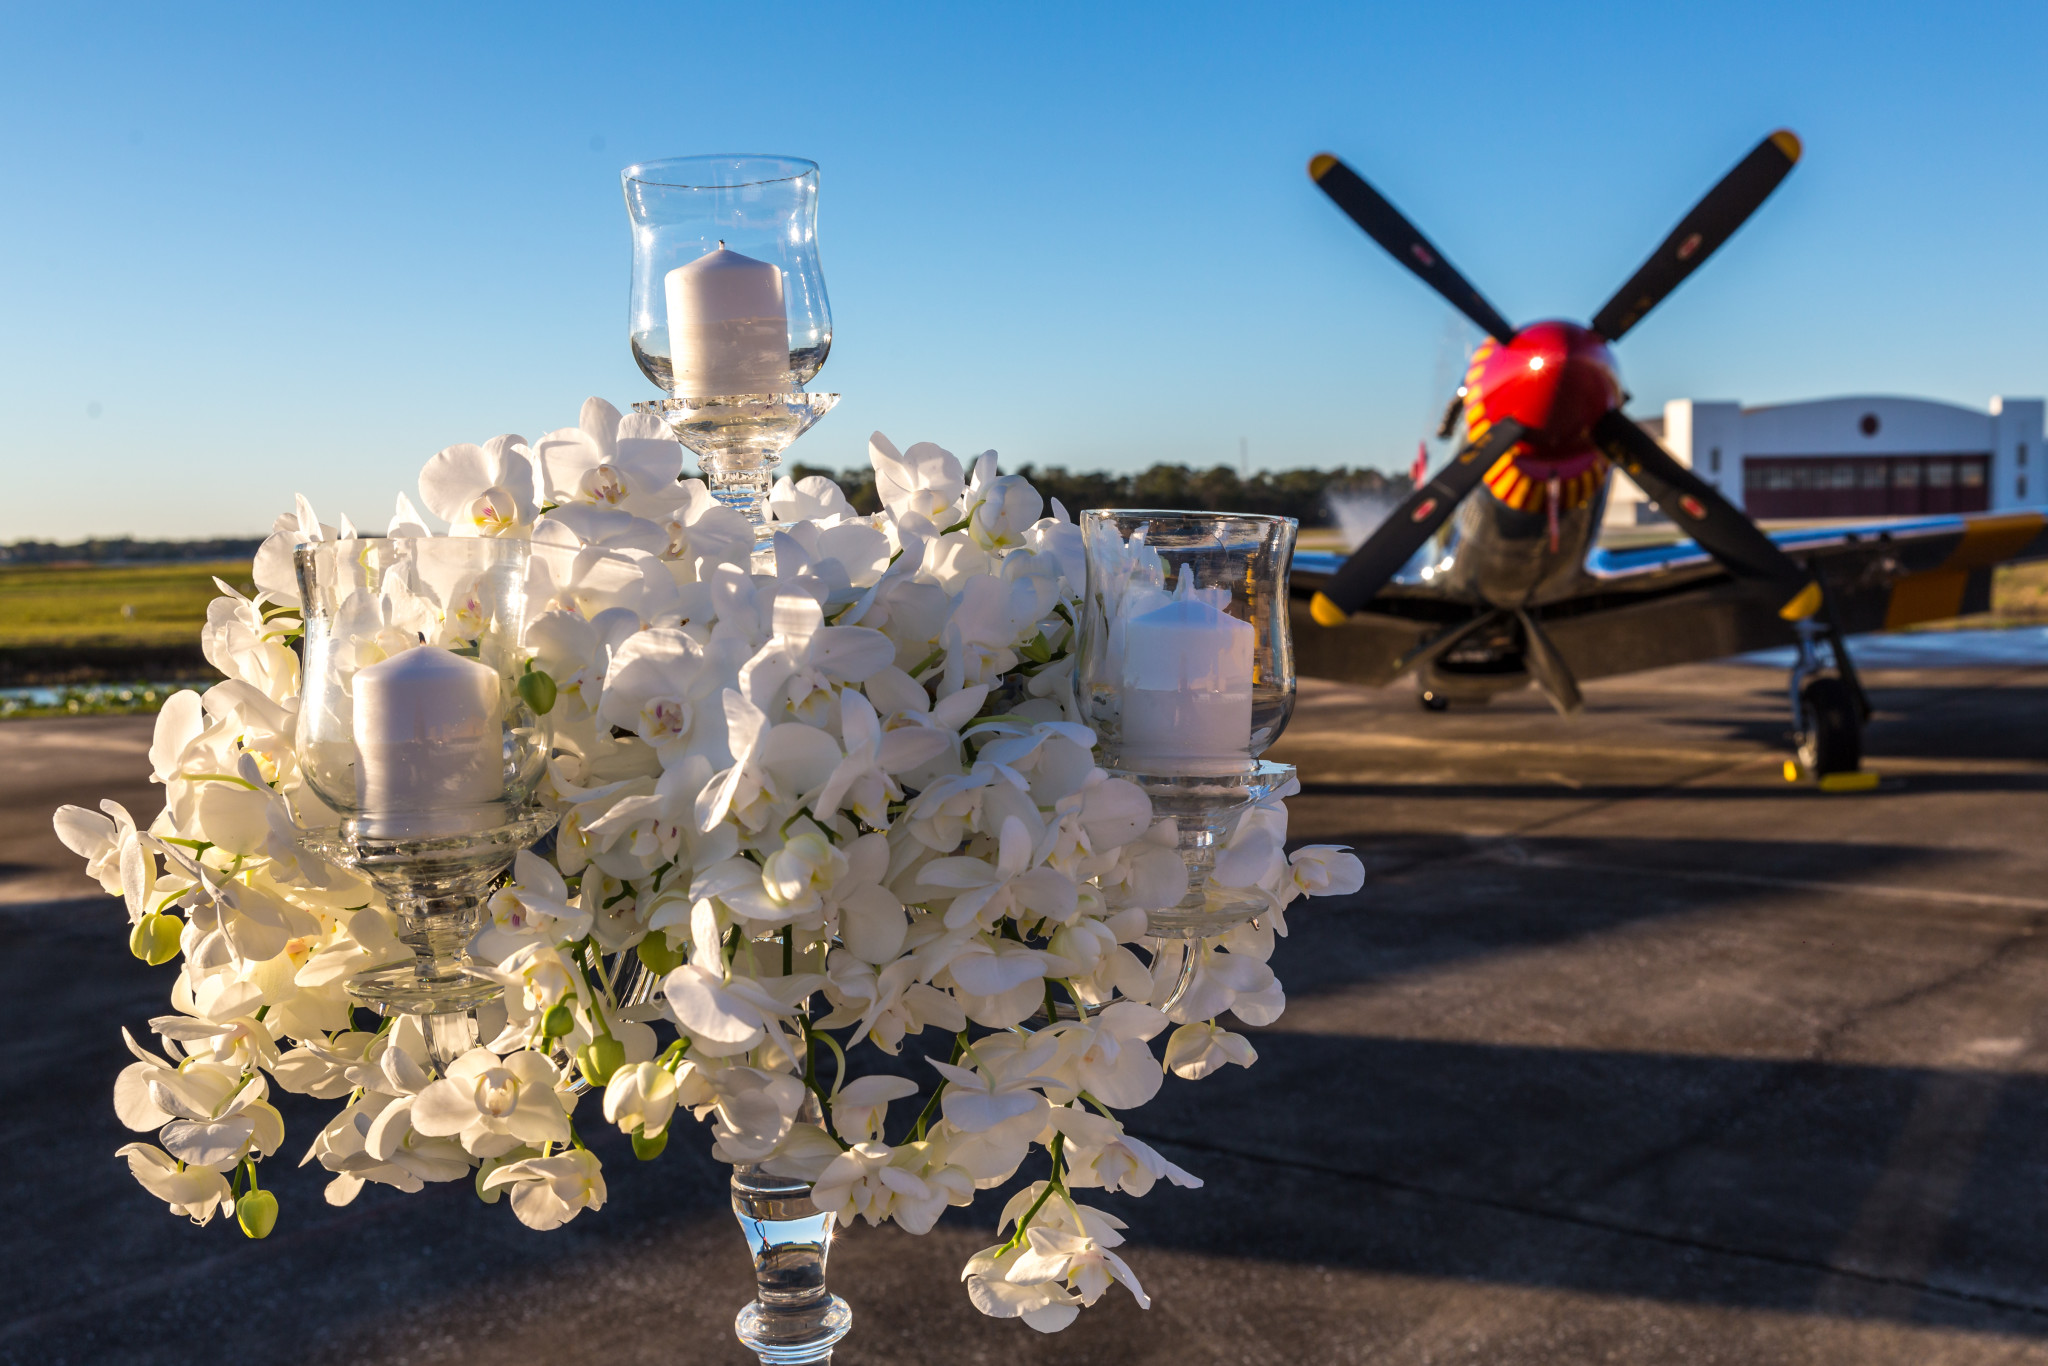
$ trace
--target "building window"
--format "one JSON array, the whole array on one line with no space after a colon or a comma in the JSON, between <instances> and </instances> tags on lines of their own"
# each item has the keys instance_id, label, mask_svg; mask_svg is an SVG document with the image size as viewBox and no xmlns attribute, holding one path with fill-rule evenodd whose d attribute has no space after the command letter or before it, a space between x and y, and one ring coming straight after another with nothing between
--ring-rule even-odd
<instances>
[{"instance_id":1,"label":"building window","mask_svg":"<svg viewBox=\"0 0 2048 1366\"><path fill-rule=\"evenodd\" d=\"M1985 462L1978 459L1967 459L1956 462L1956 481L1959 486L1967 488L1982 488L1986 479Z\"/></svg>"},{"instance_id":2,"label":"building window","mask_svg":"<svg viewBox=\"0 0 2048 1366\"><path fill-rule=\"evenodd\" d=\"M1877 415L1873 413L1867 413L1860 418L1859 429L1865 437L1874 437L1880 429L1880 421Z\"/></svg>"},{"instance_id":3,"label":"building window","mask_svg":"<svg viewBox=\"0 0 2048 1366\"><path fill-rule=\"evenodd\" d=\"M2017 484L2017 496L2024 499L2027 495L2027 477L2023 474L2018 477Z\"/></svg>"},{"instance_id":4,"label":"building window","mask_svg":"<svg viewBox=\"0 0 2048 1366\"><path fill-rule=\"evenodd\" d=\"M1710 448L1709 459L1709 470L1717 475L1721 469L1721 452L1719 447ZM2022 464L2025 459L2022 454Z\"/></svg>"},{"instance_id":5,"label":"building window","mask_svg":"<svg viewBox=\"0 0 2048 1366\"><path fill-rule=\"evenodd\" d=\"M2028 448L2026 443L2022 442L2017 446L2017 465L2022 469L2026 466L2027 460Z\"/></svg>"}]
</instances>

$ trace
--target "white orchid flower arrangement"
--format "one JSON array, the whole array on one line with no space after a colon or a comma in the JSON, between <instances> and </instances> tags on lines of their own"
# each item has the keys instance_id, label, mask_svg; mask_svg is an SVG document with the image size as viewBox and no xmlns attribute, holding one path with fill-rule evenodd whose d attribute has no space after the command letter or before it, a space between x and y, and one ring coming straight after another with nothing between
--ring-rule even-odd
<instances>
[{"instance_id":1,"label":"white orchid flower arrangement","mask_svg":"<svg viewBox=\"0 0 2048 1366\"><path fill-rule=\"evenodd\" d=\"M1043 1176L1017 1192L963 1276L979 1310L1054 1332L1117 1284L1150 1303L1119 1248L1124 1224L1079 1196L1202 1183L1125 1130L1122 1114L1153 1099L1168 1074L1191 1081L1256 1056L1219 1018L1270 1024L1286 1003L1267 961L1295 898L1357 891L1359 860L1334 846L1284 852L1286 789L1242 820L1216 876L1265 894L1267 913L1209 942L1148 940L1142 905L1171 905L1186 889L1170 823L1155 822L1144 793L1100 768L1073 692L1075 624L1085 566L1076 525L987 453L964 465L937 445L870 441L883 512L861 517L828 479L781 480L771 496L773 553L754 557L755 529L681 474L682 449L657 422L591 398L573 429L446 448L426 463L419 509L401 494L389 534L510 537L531 539L542 596L523 641L533 660L521 691L553 724L547 797L560 822L489 897L471 959L506 991L477 1013L480 1043L437 1074L418 1018L359 1013L345 991L352 973L404 957L393 915L369 882L307 850L303 830L336 820L302 780L293 748L300 682L295 544L357 535L298 502L256 555L254 598L220 584L202 638L223 683L168 700L148 755L166 805L144 825L115 803L60 809L54 824L105 891L125 898L136 956L177 967L169 1007L114 1086L119 1119L156 1139L120 1149L141 1185L199 1225L230 1212L250 1237L267 1236L279 1213L257 1170L286 1140L272 1087L343 1103L305 1153L332 1174L326 1200L346 1205L370 1182L406 1191L465 1178L532 1228L551 1229L605 1203L605 1178L577 1123L617 1125L643 1160L658 1156L685 1114L707 1127L715 1157L811 1183L819 1210L919 1233L1034 1161ZM900 1050L936 1029L933 1057L913 1064ZM889 1060L859 1076L849 1054ZM1169 1000L1190 952L1194 977Z\"/></svg>"}]
</instances>

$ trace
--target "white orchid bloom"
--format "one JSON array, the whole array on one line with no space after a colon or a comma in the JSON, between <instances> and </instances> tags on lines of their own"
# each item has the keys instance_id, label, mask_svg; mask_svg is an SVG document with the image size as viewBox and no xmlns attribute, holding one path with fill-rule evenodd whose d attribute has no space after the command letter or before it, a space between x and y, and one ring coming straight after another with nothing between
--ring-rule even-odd
<instances>
[{"instance_id":1,"label":"white orchid bloom","mask_svg":"<svg viewBox=\"0 0 2048 1366\"><path fill-rule=\"evenodd\" d=\"M1291 881L1299 894L1309 896L1349 895L1361 891L1364 881L1363 863L1346 846L1312 845L1302 847L1289 856Z\"/></svg>"},{"instance_id":2,"label":"white orchid bloom","mask_svg":"<svg viewBox=\"0 0 2048 1366\"><path fill-rule=\"evenodd\" d=\"M833 1029L857 1021L856 1037L864 1037L890 1056L897 1055L903 1037L916 1035L932 1026L953 1034L966 1027L968 1017L952 994L918 979L919 965L914 958L897 959L879 970L848 949L834 949L829 960L828 990L840 1007L818 1024Z\"/></svg>"},{"instance_id":3,"label":"white orchid bloom","mask_svg":"<svg viewBox=\"0 0 2048 1366\"><path fill-rule=\"evenodd\" d=\"M1038 593L1028 582L1008 582L982 571L968 577L958 592L958 603L940 638L946 650L943 691L950 692L966 686L994 683L1017 666L1020 659L1016 647L1037 635Z\"/></svg>"},{"instance_id":4,"label":"white orchid bloom","mask_svg":"<svg viewBox=\"0 0 2048 1366\"><path fill-rule=\"evenodd\" d=\"M1044 999L1044 981L1050 966L1048 953L1014 940L985 933L962 940L948 939L948 960L942 970L934 974L934 982L952 987L960 1005L970 1019L995 1029L1009 1029L1034 1015Z\"/></svg>"},{"instance_id":5,"label":"white orchid bloom","mask_svg":"<svg viewBox=\"0 0 2048 1366\"><path fill-rule=\"evenodd\" d=\"M1077 1105L1071 1108L1056 1108L1052 1117L1054 1125L1068 1136L1064 1154L1067 1165L1066 1183L1071 1189L1096 1188L1143 1197L1162 1178L1184 1188L1200 1188L1205 1183L1136 1138L1124 1132L1122 1125L1111 1119L1086 1112Z\"/></svg>"},{"instance_id":6,"label":"white orchid bloom","mask_svg":"<svg viewBox=\"0 0 2048 1366\"><path fill-rule=\"evenodd\" d=\"M774 520L783 523L803 523L855 517L855 511L837 484L825 476L811 475L796 481L786 476L775 482L769 498L769 508Z\"/></svg>"},{"instance_id":7,"label":"white orchid bloom","mask_svg":"<svg viewBox=\"0 0 2048 1366\"><path fill-rule=\"evenodd\" d=\"M1083 1305L1093 1305L1113 1282L1123 1282L1141 1308L1149 1309L1151 1301L1127 1263L1115 1253L1085 1234L1035 1225L1027 1230L1028 1250L1011 1265L1004 1278L1016 1285L1033 1286L1048 1282L1063 1282L1078 1294Z\"/></svg>"},{"instance_id":8,"label":"white orchid bloom","mask_svg":"<svg viewBox=\"0 0 2048 1366\"><path fill-rule=\"evenodd\" d=\"M832 1100L831 1109L834 1126L842 1139L855 1142L873 1142L881 1138L889 1102L916 1095L918 1087L907 1078L883 1075L869 1075L847 1084Z\"/></svg>"},{"instance_id":9,"label":"white orchid bloom","mask_svg":"<svg viewBox=\"0 0 2048 1366\"><path fill-rule=\"evenodd\" d=\"M917 768L944 753L949 746L947 737L933 728L905 728L883 731L876 709L863 694L850 690L840 693L840 724L846 752L811 805L822 815L848 808L868 826L877 830L888 827L887 805L903 795L894 775Z\"/></svg>"},{"instance_id":10,"label":"white orchid bloom","mask_svg":"<svg viewBox=\"0 0 2048 1366\"><path fill-rule=\"evenodd\" d=\"M792 807L801 795L821 789L843 757L843 751L827 732L802 722L768 723L765 713L738 690L726 689L722 699L733 765L706 785L697 802L698 829L708 832L733 813L748 830L761 830L780 807Z\"/></svg>"},{"instance_id":11,"label":"white orchid bloom","mask_svg":"<svg viewBox=\"0 0 2048 1366\"><path fill-rule=\"evenodd\" d=\"M641 631L627 638L613 655L604 679L603 698L597 712L600 722L631 731L661 752L665 763L681 755L693 732L693 725L706 703L718 690L717 676L707 660L704 645L678 628L654 628Z\"/></svg>"},{"instance_id":12,"label":"white orchid bloom","mask_svg":"<svg viewBox=\"0 0 2048 1366\"><path fill-rule=\"evenodd\" d=\"M926 865L920 876L925 886L954 893L943 920L949 930L973 925L989 929L1005 917L1040 918L1062 923L1072 918L1077 910L1078 889L1071 878L1053 868L1035 863L1031 833L1021 819L1009 816L1001 825L995 862L973 857L944 857Z\"/></svg>"},{"instance_id":13,"label":"white orchid bloom","mask_svg":"<svg viewBox=\"0 0 2048 1366\"><path fill-rule=\"evenodd\" d=\"M529 850L521 850L515 857L512 880L489 897L484 906L485 921L470 945L476 958L498 964L528 945L553 945L581 939L591 932L591 912L570 904L568 889L559 871Z\"/></svg>"},{"instance_id":14,"label":"white orchid bloom","mask_svg":"<svg viewBox=\"0 0 2048 1366\"><path fill-rule=\"evenodd\" d=\"M603 399L591 398L584 403L578 427L553 431L532 445L543 502L560 506L586 505L643 515L664 515L682 498L676 487L682 461L682 449L658 417L639 413L623 416Z\"/></svg>"},{"instance_id":15,"label":"white orchid bloom","mask_svg":"<svg viewBox=\"0 0 2048 1366\"><path fill-rule=\"evenodd\" d=\"M971 1303L982 1313L993 1318L1019 1318L1040 1333L1058 1332L1070 1325L1079 1314L1080 1298L1052 1278L1028 1285L1011 1282L1007 1274L1029 1249L1026 1243L1007 1250L1000 1246L985 1249L970 1259L962 1271Z\"/></svg>"},{"instance_id":16,"label":"white orchid bloom","mask_svg":"<svg viewBox=\"0 0 2048 1366\"><path fill-rule=\"evenodd\" d=\"M509 1190L512 1210L521 1223L538 1232L559 1228L583 1210L602 1208L608 1195L597 1156L586 1149L579 1148L551 1157L525 1159L498 1167L481 1181L479 1191Z\"/></svg>"},{"instance_id":17,"label":"white orchid bloom","mask_svg":"<svg viewBox=\"0 0 2048 1366\"><path fill-rule=\"evenodd\" d=\"M739 688L766 715L777 716L785 705L798 716L813 693L829 693L836 685L859 684L892 662L896 648L883 632L865 627L823 625L823 612L817 601L806 594L780 593L773 602L773 636L739 671Z\"/></svg>"},{"instance_id":18,"label":"white orchid bloom","mask_svg":"<svg viewBox=\"0 0 2048 1366\"><path fill-rule=\"evenodd\" d=\"M75 854L87 860L86 875L98 881L104 891L115 896L125 893L124 865L134 860L135 881L140 885L142 850L138 842L135 822L124 807L108 799L100 804L104 815L72 804L59 807L53 818L54 829L61 842ZM131 894L131 924L139 917ZM152 860L150 878L153 883L154 869Z\"/></svg>"},{"instance_id":19,"label":"white orchid bloom","mask_svg":"<svg viewBox=\"0 0 2048 1366\"><path fill-rule=\"evenodd\" d=\"M1042 497L1023 476L1010 475L994 479L982 490L970 516L969 533L980 546L994 553L1026 546L1029 532L1039 518L1044 506Z\"/></svg>"},{"instance_id":20,"label":"white orchid bloom","mask_svg":"<svg viewBox=\"0 0 2048 1366\"><path fill-rule=\"evenodd\" d=\"M447 447L430 458L420 475L419 488L427 509L449 525L451 535L461 537L497 537L522 532L536 517L534 471L524 437L505 433L481 445L461 444Z\"/></svg>"},{"instance_id":21,"label":"white orchid bloom","mask_svg":"<svg viewBox=\"0 0 2048 1366\"><path fill-rule=\"evenodd\" d=\"M870 458L876 474L878 494L890 513L899 519L914 516L928 520L943 530L966 489L960 463L952 454L931 443L917 443L902 453L879 431L870 436Z\"/></svg>"},{"instance_id":22,"label":"white orchid bloom","mask_svg":"<svg viewBox=\"0 0 2048 1366\"><path fill-rule=\"evenodd\" d=\"M782 1026L794 1016L802 999L823 984L823 978L813 973L763 980L741 977L723 981L718 970L693 962L676 967L663 979L661 991L676 1022L690 1039L692 1057L721 1058L744 1054L767 1042L793 1063L796 1058ZM715 960L717 947L714 940L711 955Z\"/></svg>"},{"instance_id":23,"label":"white orchid bloom","mask_svg":"<svg viewBox=\"0 0 2048 1366\"><path fill-rule=\"evenodd\" d=\"M1180 945L1163 948L1153 963L1155 981L1171 981L1178 974L1183 954L1191 951L1199 956L1192 980L1169 1014L1176 1023L1213 1019L1229 1010L1248 1025L1264 1026L1278 1019L1285 1009L1285 993L1271 968L1254 956L1224 951L1213 941L1183 941Z\"/></svg>"},{"instance_id":24,"label":"white orchid bloom","mask_svg":"<svg viewBox=\"0 0 2048 1366\"><path fill-rule=\"evenodd\" d=\"M1035 1035L1024 1041L1013 1035L995 1035L972 1046L975 1069L926 1059L948 1081L940 1106L946 1119L965 1133L979 1133L1013 1121L1026 1120L1041 1124L1050 1107L1038 1087L1058 1084L1058 1078L1040 1074L1051 1063L1059 1045L1056 1037Z\"/></svg>"},{"instance_id":25,"label":"white orchid bloom","mask_svg":"<svg viewBox=\"0 0 2048 1366\"><path fill-rule=\"evenodd\" d=\"M1164 1057L1164 1067L1186 1080L1198 1080L1231 1064L1250 1068L1258 1057L1250 1041L1209 1021L1182 1025L1169 1038Z\"/></svg>"},{"instance_id":26,"label":"white orchid bloom","mask_svg":"<svg viewBox=\"0 0 2048 1366\"><path fill-rule=\"evenodd\" d=\"M178 1160L152 1145L131 1142L117 1150L116 1155L128 1159L131 1174L149 1193L166 1202L171 1213L189 1218L194 1224L202 1226L210 1222L215 1212L231 1201L231 1189L225 1175L208 1167L181 1166Z\"/></svg>"},{"instance_id":27,"label":"white orchid bloom","mask_svg":"<svg viewBox=\"0 0 2048 1366\"><path fill-rule=\"evenodd\" d=\"M1092 1014L1086 1021L1058 1022L1047 1028L1060 1039L1060 1052L1046 1069L1060 1076L1075 1093L1084 1092L1113 1109L1127 1109L1145 1105L1158 1093L1163 1081L1162 1069L1145 1045L1168 1026L1168 1018L1164 1011L1133 1001L1117 1001Z\"/></svg>"},{"instance_id":28,"label":"white orchid bloom","mask_svg":"<svg viewBox=\"0 0 2048 1366\"><path fill-rule=\"evenodd\" d=\"M423 1087L412 1106L411 1125L427 1137L456 1137L469 1154L480 1157L499 1157L527 1145L570 1140L569 1124L556 1088L557 1076L552 1065L539 1053L523 1050L502 1059L481 1046L462 1055L449 1066L446 1076Z\"/></svg>"},{"instance_id":29,"label":"white orchid bloom","mask_svg":"<svg viewBox=\"0 0 2048 1366\"><path fill-rule=\"evenodd\" d=\"M711 1119L714 1136L713 1157L724 1162L758 1162L774 1153L790 1135L807 1092L802 1080L786 1073L745 1066L731 1066L707 1069L691 1062L678 1079L680 1089L689 1090L691 1080L713 1092L710 1101L695 1106L699 1119Z\"/></svg>"},{"instance_id":30,"label":"white orchid bloom","mask_svg":"<svg viewBox=\"0 0 2048 1366\"><path fill-rule=\"evenodd\" d=\"M677 1090L672 1073L649 1060L616 1069L606 1087L603 1100L603 1112L607 1121L629 1134L638 1132L645 1138L654 1138L664 1131L677 1106Z\"/></svg>"}]
</instances>

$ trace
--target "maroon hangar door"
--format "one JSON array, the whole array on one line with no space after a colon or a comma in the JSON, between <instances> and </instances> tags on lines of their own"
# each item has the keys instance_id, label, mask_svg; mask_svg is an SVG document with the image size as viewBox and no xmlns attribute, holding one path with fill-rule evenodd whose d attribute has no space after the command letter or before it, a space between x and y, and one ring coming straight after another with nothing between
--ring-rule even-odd
<instances>
[{"instance_id":1,"label":"maroon hangar door","mask_svg":"<svg viewBox=\"0 0 2048 1366\"><path fill-rule=\"evenodd\" d=\"M1744 462L1744 504L1749 515L1764 520L1798 520L1981 512L1989 509L1989 453L1881 456L1748 456Z\"/></svg>"}]
</instances>

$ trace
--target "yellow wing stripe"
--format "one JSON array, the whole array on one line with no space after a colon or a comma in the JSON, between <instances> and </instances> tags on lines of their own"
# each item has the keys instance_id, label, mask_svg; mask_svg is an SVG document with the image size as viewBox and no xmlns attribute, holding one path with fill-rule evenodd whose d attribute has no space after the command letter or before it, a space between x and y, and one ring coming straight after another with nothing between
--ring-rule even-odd
<instances>
[{"instance_id":1,"label":"yellow wing stripe","mask_svg":"<svg viewBox=\"0 0 2048 1366\"><path fill-rule=\"evenodd\" d=\"M1885 621L1885 629L1894 629L1922 622L1959 616L1972 571L1997 565L2028 547L2048 525L2048 516L2036 511L1974 518L1967 522L1960 541L1943 564L1934 569L1902 577L1893 585Z\"/></svg>"}]
</instances>

